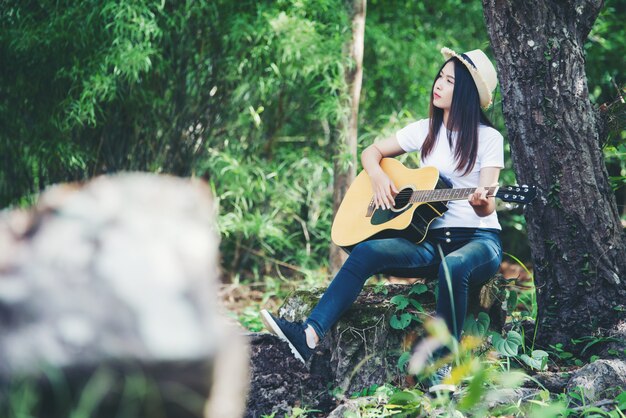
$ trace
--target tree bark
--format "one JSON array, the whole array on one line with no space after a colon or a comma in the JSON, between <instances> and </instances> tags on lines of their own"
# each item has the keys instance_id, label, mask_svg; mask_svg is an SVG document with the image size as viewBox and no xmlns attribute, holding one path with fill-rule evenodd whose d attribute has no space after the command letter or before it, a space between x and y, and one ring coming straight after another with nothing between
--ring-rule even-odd
<instances>
[{"instance_id":1,"label":"tree bark","mask_svg":"<svg viewBox=\"0 0 626 418\"><path fill-rule=\"evenodd\" d=\"M357 130L359 101L362 83L365 20L366 14L366 0L352 0L351 8L352 24L352 36L347 45L349 56L348 64L345 69L345 79L348 92L346 105L347 115L341 117L338 126L339 137L335 149L333 203L333 213L336 213L343 198L348 188L354 179L356 174ZM333 275L337 272L347 257L345 253L336 244L331 244L330 255L330 267Z\"/></svg>"},{"instance_id":2,"label":"tree bark","mask_svg":"<svg viewBox=\"0 0 626 418\"><path fill-rule=\"evenodd\" d=\"M584 43L603 4L602 0L550 1L529 2L512 0L483 0L484 14L497 64L502 93L504 116L508 130L514 168L519 182L538 186L538 198L525 209L533 262L538 305L538 342L544 346L561 342L576 353L580 346L572 347L571 338L594 335L613 328L625 320L624 305L626 298L626 244L614 195L609 183L598 130L598 116L589 99L585 70Z\"/></svg>"}]
</instances>

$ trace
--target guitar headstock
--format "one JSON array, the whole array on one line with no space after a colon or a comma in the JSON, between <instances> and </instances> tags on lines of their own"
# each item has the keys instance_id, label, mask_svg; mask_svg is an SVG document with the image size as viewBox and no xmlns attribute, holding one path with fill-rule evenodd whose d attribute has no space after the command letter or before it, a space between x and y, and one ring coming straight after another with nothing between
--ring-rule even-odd
<instances>
[{"instance_id":1,"label":"guitar headstock","mask_svg":"<svg viewBox=\"0 0 626 418\"><path fill-rule=\"evenodd\" d=\"M536 186L531 186L524 185L520 186L501 186L495 196L506 202L513 202L517 203L526 204L532 202L536 196Z\"/></svg>"}]
</instances>

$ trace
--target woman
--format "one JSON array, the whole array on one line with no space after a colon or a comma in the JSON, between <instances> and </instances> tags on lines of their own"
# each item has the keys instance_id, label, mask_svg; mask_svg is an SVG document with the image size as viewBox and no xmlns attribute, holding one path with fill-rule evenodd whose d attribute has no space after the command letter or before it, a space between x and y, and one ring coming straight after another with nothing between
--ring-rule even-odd
<instances>
[{"instance_id":1,"label":"woman","mask_svg":"<svg viewBox=\"0 0 626 418\"><path fill-rule=\"evenodd\" d=\"M431 96L429 118L412 123L385 140L371 145L362 152L361 161L371 180L376 206L389 208L398 189L379 165L382 158L398 156L406 152L421 151L421 166L434 166L457 188L478 187L469 199L449 202L449 210L432 222L425 240L418 244L399 238L369 240L356 245L321 299L304 323L294 323L275 317L265 310L261 312L261 318L269 330L288 342L297 359L307 361L316 345L356 299L367 279L383 270L415 277L436 271L439 287L436 314L444 319L452 335L460 339L467 308L468 287L481 285L498 271L502 255L499 233L501 229L495 210L495 199L486 195L485 187L497 184L500 170L503 166L503 136L494 128L482 111L492 105L492 94L497 82L495 67L481 50L474 50L461 55L445 47L441 51L446 59L434 81ZM440 246L453 288L449 292L444 265L440 257ZM448 373L448 369L439 372Z\"/></svg>"}]
</instances>

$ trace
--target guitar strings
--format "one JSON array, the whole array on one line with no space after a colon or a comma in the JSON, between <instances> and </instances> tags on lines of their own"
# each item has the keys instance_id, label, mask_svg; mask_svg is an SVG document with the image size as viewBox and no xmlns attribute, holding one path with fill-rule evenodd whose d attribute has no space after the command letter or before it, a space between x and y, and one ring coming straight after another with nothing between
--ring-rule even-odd
<instances>
[{"instance_id":1,"label":"guitar strings","mask_svg":"<svg viewBox=\"0 0 626 418\"><path fill-rule=\"evenodd\" d=\"M409 188L405 188L400 191L394 198L395 206L403 206L410 202L410 198L415 194L420 193L426 193L430 192L434 193L440 190L445 191L452 194L452 191L457 191L462 190L468 193L476 188L447 189L436 189L414 190ZM373 197L370 202L370 206L375 204ZM489 187L488 192L493 190L493 187ZM491 197L493 195L487 195Z\"/></svg>"}]
</instances>

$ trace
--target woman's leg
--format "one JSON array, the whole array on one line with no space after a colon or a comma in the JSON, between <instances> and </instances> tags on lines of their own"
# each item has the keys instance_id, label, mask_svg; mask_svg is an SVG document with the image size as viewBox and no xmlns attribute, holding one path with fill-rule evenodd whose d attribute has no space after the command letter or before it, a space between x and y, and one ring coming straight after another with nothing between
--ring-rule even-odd
<instances>
[{"instance_id":1,"label":"woman's leg","mask_svg":"<svg viewBox=\"0 0 626 418\"><path fill-rule=\"evenodd\" d=\"M401 238L391 238L366 241L355 246L347 259L304 324L310 325L321 340L327 332L353 303L361 291L368 278L377 273L394 269L414 269L416 276L430 269L439 262L439 257L433 245L426 241L420 244L415 244Z\"/></svg>"},{"instance_id":2,"label":"woman's leg","mask_svg":"<svg viewBox=\"0 0 626 418\"><path fill-rule=\"evenodd\" d=\"M443 318L452 334L459 340L467 311L468 290L470 286L476 286L484 283L488 280L497 272L501 262L502 253L499 235L492 233L477 233L471 241L460 248L447 254L439 267L438 284L437 315ZM448 286L448 277L451 284L451 292ZM448 275L445 270L444 263L447 267Z\"/></svg>"}]
</instances>

